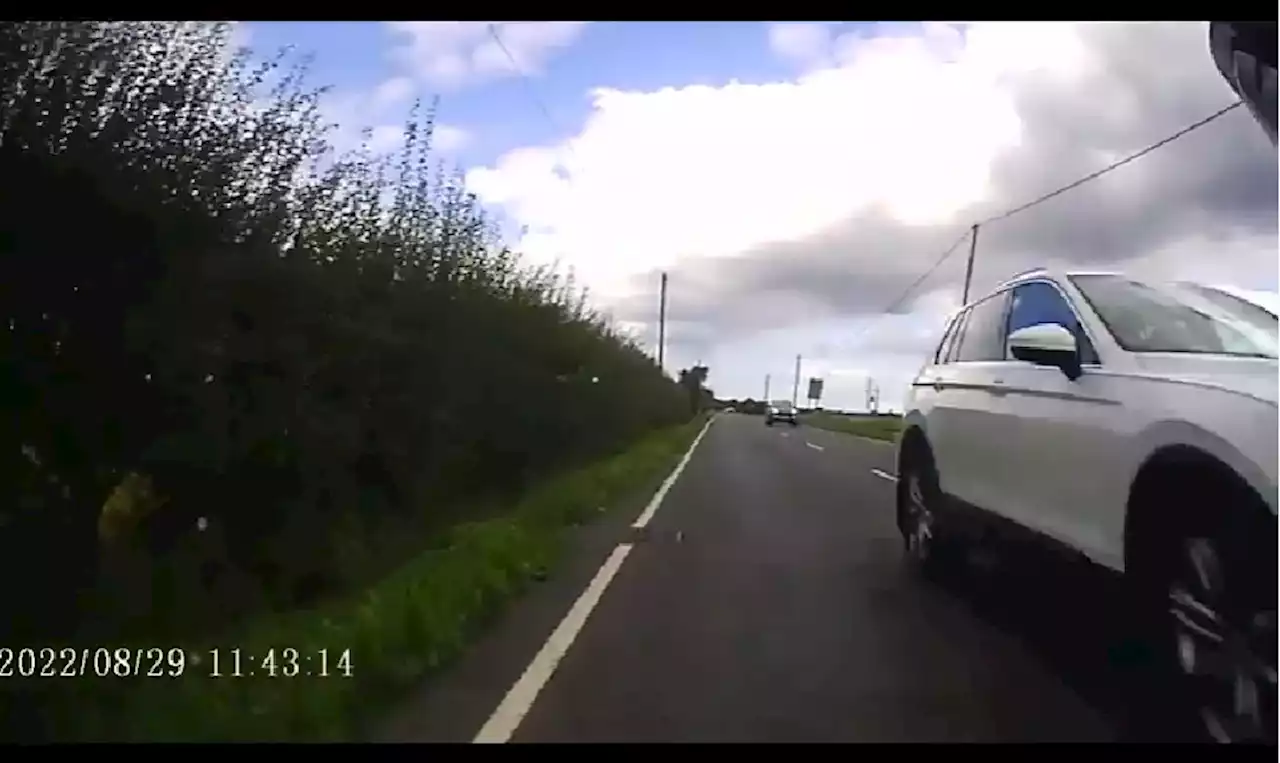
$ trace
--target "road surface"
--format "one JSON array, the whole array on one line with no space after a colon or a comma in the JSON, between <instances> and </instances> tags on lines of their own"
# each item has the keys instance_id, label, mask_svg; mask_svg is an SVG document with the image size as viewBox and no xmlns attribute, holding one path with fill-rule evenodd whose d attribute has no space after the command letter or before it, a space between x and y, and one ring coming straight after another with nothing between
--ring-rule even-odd
<instances>
[{"instance_id":1,"label":"road surface","mask_svg":"<svg viewBox=\"0 0 1280 763\"><path fill-rule=\"evenodd\" d=\"M622 517L582 531L579 554L561 573L525 598L464 660L404 707L380 734L391 741L472 741L481 730L488 741L534 742L805 741L1104 741L1126 738L1105 629L1087 627L1100 612L1074 585L1054 591L1058 574L1048 568L995 568L961 590L924 583L904 565L893 519L893 448L886 444L813 428L766 428L759 417L726 414L711 425L643 531L629 528L641 506L626 507ZM632 546L602 593L596 572L621 542ZM585 589L596 604L583 623Z\"/></svg>"}]
</instances>

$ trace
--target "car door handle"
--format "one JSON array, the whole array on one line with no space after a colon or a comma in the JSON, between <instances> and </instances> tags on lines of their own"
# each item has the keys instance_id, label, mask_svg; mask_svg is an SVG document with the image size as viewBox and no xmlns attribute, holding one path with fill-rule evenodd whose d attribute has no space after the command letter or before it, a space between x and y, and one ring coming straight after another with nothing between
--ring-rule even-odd
<instances>
[{"instance_id":1,"label":"car door handle","mask_svg":"<svg viewBox=\"0 0 1280 763\"><path fill-rule=\"evenodd\" d=\"M992 379L990 383L990 391L994 394L999 395L1003 395L1008 392L1003 379Z\"/></svg>"},{"instance_id":2,"label":"car door handle","mask_svg":"<svg viewBox=\"0 0 1280 763\"><path fill-rule=\"evenodd\" d=\"M935 390L939 392L943 390L943 382L941 378L934 378L929 381Z\"/></svg>"}]
</instances>

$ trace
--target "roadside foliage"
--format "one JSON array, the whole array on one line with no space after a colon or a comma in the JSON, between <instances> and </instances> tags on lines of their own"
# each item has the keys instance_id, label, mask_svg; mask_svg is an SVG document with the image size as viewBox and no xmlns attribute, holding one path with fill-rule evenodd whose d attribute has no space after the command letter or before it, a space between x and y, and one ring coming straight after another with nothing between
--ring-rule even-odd
<instances>
[{"instance_id":1,"label":"roadside foliage","mask_svg":"<svg viewBox=\"0 0 1280 763\"><path fill-rule=\"evenodd\" d=\"M449 527L474 518L548 476L618 452L651 431L689 421L699 403L636 345L589 308L584 291L552 269L526 267L502 242L474 199L431 152L433 108L414 109L400 151L382 157L366 149L335 157L318 107L323 91L306 84L306 61L231 50L225 24L134 22L25 22L0 25L0 498L0 641L6 644L188 639L218 632L259 614L306 607L359 590L413 556ZM5 714L10 727L33 721L16 710Z\"/></svg>"}]
</instances>

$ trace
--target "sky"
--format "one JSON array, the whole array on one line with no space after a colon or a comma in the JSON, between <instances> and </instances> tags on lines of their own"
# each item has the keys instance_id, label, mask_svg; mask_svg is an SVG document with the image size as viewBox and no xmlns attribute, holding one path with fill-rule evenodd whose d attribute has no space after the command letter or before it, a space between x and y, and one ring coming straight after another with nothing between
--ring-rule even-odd
<instances>
[{"instance_id":1,"label":"sky","mask_svg":"<svg viewBox=\"0 0 1280 763\"><path fill-rule=\"evenodd\" d=\"M440 98L435 146L439 156L465 173L466 182L530 263L559 263L590 289L592 303L651 350L656 347L659 272L669 273L667 366L670 373L699 361L711 367L709 384L720 397L763 397L766 374L772 377L772 397L789 396L796 354L802 355L802 377L823 377L827 407L861 410L869 377L880 389L882 409L900 409L903 392L959 304L967 242L890 314L885 311L974 223L1023 204L1170 135L1235 100L1210 59L1205 23L1044 23L494 22L502 50L484 22L240 22L235 38L260 53L286 46L314 55L313 81L333 88L323 101L339 149L356 146L361 128L372 129L374 149L396 146L406 110L414 98ZM1019 271L1047 264L1122 271L1146 277L1194 279L1278 303L1276 151L1242 108L1076 190L980 229L973 280L974 296Z\"/></svg>"}]
</instances>

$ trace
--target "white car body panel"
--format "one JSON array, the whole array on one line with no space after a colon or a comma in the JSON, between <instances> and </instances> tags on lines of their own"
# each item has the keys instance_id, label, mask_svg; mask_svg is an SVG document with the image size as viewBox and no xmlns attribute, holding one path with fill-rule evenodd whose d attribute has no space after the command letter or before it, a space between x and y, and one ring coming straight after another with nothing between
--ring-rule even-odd
<instances>
[{"instance_id":1,"label":"white car body panel","mask_svg":"<svg viewBox=\"0 0 1280 763\"><path fill-rule=\"evenodd\" d=\"M1277 509L1277 401L1280 383L1276 359L1181 353L1133 353L1123 350L1065 276L1042 271L1003 284L998 291L1033 281L1051 281L1072 306L1100 362L1083 366L1083 375L1073 382L1059 369L1017 360L931 363L922 368L907 395L904 431L915 426L923 432L933 453L940 488L949 495L1053 539L1116 571L1123 571L1125 514L1130 487L1142 466L1156 451L1173 446L1190 446L1215 457L1247 481L1275 513Z\"/></svg>"},{"instance_id":2,"label":"white car body panel","mask_svg":"<svg viewBox=\"0 0 1280 763\"><path fill-rule=\"evenodd\" d=\"M1001 503L976 504L1001 508L999 513L1031 529L1079 548L1092 558L1108 555L1107 532L1099 525L1096 508L1107 505L1118 490L1127 489L1113 468L1136 429L1137 418L1124 406L1108 378L1089 372L1073 383L1057 369L1013 361L1004 363L1002 377L1007 391L992 402L999 412L999 424L992 439L1000 443L994 477L1007 485L1000 492Z\"/></svg>"}]
</instances>

